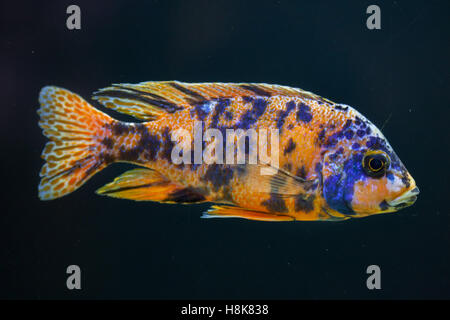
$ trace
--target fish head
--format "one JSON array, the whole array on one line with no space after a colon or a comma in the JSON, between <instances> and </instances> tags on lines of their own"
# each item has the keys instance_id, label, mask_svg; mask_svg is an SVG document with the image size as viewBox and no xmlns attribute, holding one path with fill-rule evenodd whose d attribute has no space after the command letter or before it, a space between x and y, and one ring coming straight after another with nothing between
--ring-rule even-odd
<instances>
[{"instance_id":1,"label":"fish head","mask_svg":"<svg viewBox=\"0 0 450 320\"><path fill-rule=\"evenodd\" d=\"M416 201L419 190L413 178L394 151L386 139L378 129L360 114L357 121L353 120L345 129L345 132L339 131L335 136L336 140L332 147L325 150L322 167L323 195L328 207L327 211L336 212L345 217L363 217L375 214L394 212L412 205ZM352 130L354 134L346 134L347 130Z\"/></svg>"}]
</instances>

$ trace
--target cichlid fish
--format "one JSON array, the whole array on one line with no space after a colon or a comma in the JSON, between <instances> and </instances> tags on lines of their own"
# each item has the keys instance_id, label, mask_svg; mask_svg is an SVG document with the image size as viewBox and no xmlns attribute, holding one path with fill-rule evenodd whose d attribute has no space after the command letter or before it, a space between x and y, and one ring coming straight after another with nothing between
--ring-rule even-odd
<instances>
[{"instance_id":1,"label":"cichlid fish","mask_svg":"<svg viewBox=\"0 0 450 320\"><path fill-rule=\"evenodd\" d=\"M339 220L395 211L413 204L419 191L414 181L384 136L371 122L350 106L335 103L309 92L285 86L262 84L201 83L195 84L169 81L132 84L116 84L95 92L93 98L107 108L135 117L142 121L134 123L118 121L93 107L79 96L67 90L52 86L44 87L40 93L39 125L50 140L43 149L42 158L46 161L40 173L39 197L43 200L55 199L73 192L95 174L113 162L128 162L142 167L124 173L112 182L97 190L98 194L117 198L168 203L193 203L210 202L217 203L202 217L237 217L255 220L276 221L303 220ZM173 163L173 149L184 137L173 138L173 133L180 128L194 134L194 124L201 121L204 129L214 128L225 134L226 129L278 129L278 161L273 174L263 175L259 169L270 164ZM270 140L267 148L276 148Z\"/></svg>"}]
</instances>

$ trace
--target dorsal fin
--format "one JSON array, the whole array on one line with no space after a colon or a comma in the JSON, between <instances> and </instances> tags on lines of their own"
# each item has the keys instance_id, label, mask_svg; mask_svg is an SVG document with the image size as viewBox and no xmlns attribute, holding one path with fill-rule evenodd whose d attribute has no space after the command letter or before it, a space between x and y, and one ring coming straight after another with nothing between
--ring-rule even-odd
<instances>
[{"instance_id":1,"label":"dorsal fin","mask_svg":"<svg viewBox=\"0 0 450 320\"><path fill-rule=\"evenodd\" d=\"M109 87L101 89L95 93L93 98L108 108L145 120L151 120L157 118L166 112L171 113L181 110L190 105L200 104L213 99L224 98L230 98L242 96L264 96L268 97L278 95L308 98L329 101L310 92L295 88L285 86L266 84L242 83L186 83L175 81L166 81L162 82L152 81L135 84L114 84Z\"/></svg>"}]
</instances>

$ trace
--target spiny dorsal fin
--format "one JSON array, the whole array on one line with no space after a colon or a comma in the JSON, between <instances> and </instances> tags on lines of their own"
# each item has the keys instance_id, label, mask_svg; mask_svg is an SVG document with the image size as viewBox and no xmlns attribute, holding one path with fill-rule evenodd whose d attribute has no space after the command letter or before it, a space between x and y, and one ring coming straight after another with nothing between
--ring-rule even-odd
<instances>
[{"instance_id":1,"label":"spiny dorsal fin","mask_svg":"<svg viewBox=\"0 0 450 320\"><path fill-rule=\"evenodd\" d=\"M182 109L190 105L200 104L213 99L224 98L230 98L242 96L264 96L268 97L278 95L309 98L329 101L310 92L295 88L284 86L267 84L243 83L186 83L175 81L166 81L162 82L154 81L135 84L114 84L109 87L101 89L95 93L93 98L108 108L145 120L151 120L157 118L166 112L172 113Z\"/></svg>"}]
</instances>

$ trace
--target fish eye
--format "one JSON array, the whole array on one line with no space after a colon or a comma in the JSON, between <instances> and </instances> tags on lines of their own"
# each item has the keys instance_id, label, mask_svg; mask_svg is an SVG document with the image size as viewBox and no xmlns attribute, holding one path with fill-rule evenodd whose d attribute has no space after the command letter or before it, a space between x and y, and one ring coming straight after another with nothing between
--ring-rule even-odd
<instances>
[{"instance_id":1,"label":"fish eye","mask_svg":"<svg viewBox=\"0 0 450 320\"><path fill-rule=\"evenodd\" d=\"M362 162L364 170L368 176L373 177L380 177L384 175L389 165L389 159L388 155L381 151L369 151L364 157Z\"/></svg>"}]
</instances>

